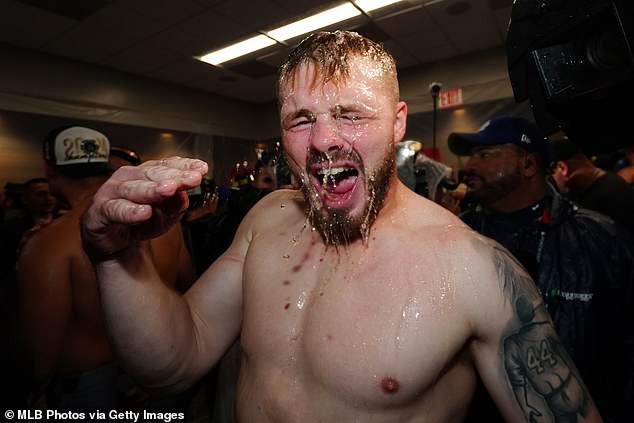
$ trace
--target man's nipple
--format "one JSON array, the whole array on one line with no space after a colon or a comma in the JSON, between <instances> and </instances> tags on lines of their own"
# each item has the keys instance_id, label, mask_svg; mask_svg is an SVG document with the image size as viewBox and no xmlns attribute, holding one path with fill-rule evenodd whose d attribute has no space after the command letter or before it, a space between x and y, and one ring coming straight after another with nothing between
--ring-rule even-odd
<instances>
[{"instance_id":1,"label":"man's nipple","mask_svg":"<svg viewBox=\"0 0 634 423\"><path fill-rule=\"evenodd\" d=\"M391 377L385 377L381 380L380 384L382 391L387 394L395 394L399 391L400 386L399 382L395 379Z\"/></svg>"}]
</instances>

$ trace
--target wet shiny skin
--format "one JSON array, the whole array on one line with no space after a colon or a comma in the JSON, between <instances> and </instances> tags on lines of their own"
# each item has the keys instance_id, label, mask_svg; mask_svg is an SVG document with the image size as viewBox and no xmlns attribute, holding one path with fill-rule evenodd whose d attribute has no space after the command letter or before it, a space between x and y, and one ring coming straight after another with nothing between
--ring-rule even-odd
<instances>
[{"instance_id":1,"label":"wet shiny skin","mask_svg":"<svg viewBox=\"0 0 634 423\"><path fill-rule=\"evenodd\" d=\"M393 144L396 131L404 130L406 111L404 103L395 102L385 81L376 75L375 69L376 63L361 57L351 68L351 75L344 85L322 81L314 74L314 65L304 65L298 71L292 83L283 90L283 99L281 103L281 122L283 137L283 144L296 177L304 182L313 213L325 222L319 226L326 228L331 224L351 226L344 235L346 239L365 236L382 201L381 194L386 183L386 174L393 166ZM329 170L338 167L355 170L355 176L346 186L346 192L335 196L324 182L324 173L329 174ZM336 221L329 215L332 208L345 210L347 214L345 222Z\"/></svg>"},{"instance_id":2,"label":"wet shiny skin","mask_svg":"<svg viewBox=\"0 0 634 423\"><path fill-rule=\"evenodd\" d=\"M419 246L409 234L423 222L402 210L378 220L367 247L360 241L346 247L326 247L318 232L304 229L303 203L288 199L289 192L282 191L266 197L264 201L284 203L285 207L270 207L257 227L258 235L251 240L250 250L258 253L248 254L244 271L244 314L242 338L244 357L237 398L238 421L352 421L351 415L365 422L459 421L473 388L473 370L464 349L469 337L469 327L460 312L460 295L455 281L431 269L441 269L437 257L452 247L450 243ZM427 230L431 237L446 238L453 230L444 225ZM388 261L383 259L387 251L401 251ZM451 396L457 405L448 406L445 396Z\"/></svg>"}]
</instances>

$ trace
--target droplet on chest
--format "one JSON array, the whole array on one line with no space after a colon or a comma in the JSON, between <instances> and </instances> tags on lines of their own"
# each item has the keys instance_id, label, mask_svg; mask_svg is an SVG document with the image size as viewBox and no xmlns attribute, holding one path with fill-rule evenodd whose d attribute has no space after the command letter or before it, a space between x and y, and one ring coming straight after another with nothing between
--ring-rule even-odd
<instances>
[{"instance_id":1,"label":"droplet on chest","mask_svg":"<svg viewBox=\"0 0 634 423\"><path fill-rule=\"evenodd\" d=\"M387 394L395 394L399 391L400 386L399 382L395 379L391 377L385 377L381 380L380 384L382 391Z\"/></svg>"}]
</instances>

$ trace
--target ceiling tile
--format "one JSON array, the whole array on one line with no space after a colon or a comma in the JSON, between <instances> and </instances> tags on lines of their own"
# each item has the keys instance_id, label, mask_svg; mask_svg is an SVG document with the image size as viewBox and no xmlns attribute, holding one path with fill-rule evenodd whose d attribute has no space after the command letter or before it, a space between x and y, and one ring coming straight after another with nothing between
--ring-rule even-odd
<instances>
[{"instance_id":1,"label":"ceiling tile","mask_svg":"<svg viewBox=\"0 0 634 423\"><path fill-rule=\"evenodd\" d=\"M421 8L418 8L408 13L394 16L378 20L377 23L381 28L393 38L410 35L417 32L422 31L430 32L435 31L440 31L440 29L434 21L430 17L426 10Z\"/></svg>"},{"instance_id":2,"label":"ceiling tile","mask_svg":"<svg viewBox=\"0 0 634 423\"><path fill-rule=\"evenodd\" d=\"M176 83L185 83L194 80L208 78L215 74L218 74L221 70L216 67L192 58L185 58L165 65L147 73L147 75L151 77Z\"/></svg>"},{"instance_id":3,"label":"ceiling tile","mask_svg":"<svg viewBox=\"0 0 634 423\"><path fill-rule=\"evenodd\" d=\"M392 40L389 40L384 43L385 48L392 54L395 59L399 70L418 65L421 63L402 46L396 41Z\"/></svg>"},{"instance_id":4,"label":"ceiling tile","mask_svg":"<svg viewBox=\"0 0 634 423\"><path fill-rule=\"evenodd\" d=\"M222 3L212 9L219 14L228 17L253 30L262 30L273 29L278 23L294 16L270 0L260 0L256 1L250 0L232 0L234 1Z\"/></svg>"},{"instance_id":5,"label":"ceiling tile","mask_svg":"<svg viewBox=\"0 0 634 423\"><path fill-rule=\"evenodd\" d=\"M338 5L342 3L341 1L337 1L304 0L272 0L281 7L289 11L294 16L299 16L304 14L310 11L327 9Z\"/></svg>"},{"instance_id":6,"label":"ceiling tile","mask_svg":"<svg viewBox=\"0 0 634 423\"><path fill-rule=\"evenodd\" d=\"M180 52L184 56L196 56L207 49L209 45L209 41L205 40L199 36L177 29L172 28L156 34L145 40L145 43L168 50Z\"/></svg>"},{"instance_id":7,"label":"ceiling tile","mask_svg":"<svg viewBox=\"0 0 634 423\"><path fill-rule=\"evenodd\" d=\"M201 13L208 7L196 1L190 0L178 0L178 7L174 7L174 0L126 0L118 3L123 7L127 9L133 10L147 17L151 18L164 24L175 24Z\"/></svg>"},{"instance_id":8,"label":"ceiling tile","mask_svg":"<svg viewBox=\"0 0 634 423\"><path fill-rule=\"evenodd\" d=\"M77 21L81 20L95 13L109 4L113 0L93 0L71 1L32 0L16 0L18 1L49 12L59 16L64 16Z\"/></svg>"},{"instance_id":9,"label":"ceiling tile","mask_svg":"<svg viewBox=\"0 0 634 423\"><path fill-rule=\"evenodd\" d=\"M457 54L457 50L450 44L448 40L441 38L438 33L421 32L421 33L400 38L399 41L406 50L421 63L427 63L451 57Z\"/></svg>"},{"instance_id":10,"label":"ceiling tile","mask_svg":"<svg viewBox=\"0 0 634 423\"><path fill-rule=\"evenodd\" d=\"M78 60L93 63L104 59L115 53L124 49L129 45L130 39L124 36L110 31L106 28L81 23L69 31L53 40L42 48L42 50L52 54L57 54L64 57L69 57Z\"/></svg>"},{"instance_id":11,"label":"ceiling tile","mask_svg":"<svg viewBox=\"0 0 634 423\"><path fill-rule=\"evenodd\" d=\"M173 27L174 30L181 30L187 33L194 34L206 40L209 40L209 47L204 51L209 51L218 48L235 41L247 38L254 35L251 29L211 10L208 10L198 15L190 18Z\"/></svg>"},{"instance_id":12,"label":"ceiling tile","mask_svg":"<svg viewBox=\"0 0 634 423\"><path fill-rule=\"evenodd\" d=\"M37 48L41 46L51 39L66 31L76 25L76 21L72 19L58 15L24 4L11 1L4 1L2 4L2 13L0 13L0 41L8 43L12 45L29 48Z\"/></svg>"},{"instance_id":13,"label":"ceiling tile","mask_svg":"<svg viewBox=\"0 0 634 423\"><path fill-rule=\"evenodd\" d=\"M182 53L155 47L145 43L140 43L116 54L109 57L105 60L101 62L101 64L112 67L129 71L132 71L144 74L174 62L183 58Z\"/></svg>"},{"instance_id":14,"label":"ceiling tile","mask_svg":"<svg viewBox=\"0 0 634 423\"><path fill-rule=\"evenodd\" d=\"M107 28L109 32L119 34L128 38L132 42L144 39L162 30L164 25L158 21L148 17L133 10L123 8L116 3L104 8L82 21L83 25L90 27L94 25L98 27Z\"/></svg>"},{"instance_id":15,"label":"ceiling tile","mask_svg":"<svg viewBox=\"0 0 634 423\"><path fill-rule=\"evenodd\" d=\"M425 9L429 14L444 31L451 27L462 26L477 31L488 26L493 23L493 17L487 0L447 0L439 2L431 3L425 6ZM462 6L469 7L464 12L456 14L452 13L452 9L462 9Z\"/></svg>"}]
</instances>

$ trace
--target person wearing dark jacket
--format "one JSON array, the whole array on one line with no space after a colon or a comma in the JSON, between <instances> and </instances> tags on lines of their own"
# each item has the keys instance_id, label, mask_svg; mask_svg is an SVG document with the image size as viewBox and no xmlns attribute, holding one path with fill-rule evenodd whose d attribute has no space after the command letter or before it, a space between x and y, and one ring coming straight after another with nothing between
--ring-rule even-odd
<instances>
[{"instance_id":1,"label":"person wearing dark jacket","mask_svg":"<svg viewBox=\"0 0 634 423\"><path fill-rule=\"evenodd\" d=\"M552 147L553 156L551 163L552 177L559 191L583 207L597 211L610 217L628 229L634 237L634 186L629 184L622 178L614 172L603 169L595 164L574 142L566 137L552 141Z\"/></svg>"},{"instance_id":2,"label":"person wearing dark jacket","mask_svg":"<svg viewBox=\"0 0 634 423\"><path fill-rule=\"evenodd\" d=\"M503 245L523 264L537 283L564 347L568 350L606 422L634 422L633 396L634 330L633 297L634 263L631 237L609 217L578 206L560 195L547 181L546 175L551 153L549 143L539 132L533 123L523 118L502 116L489 121L476 133L452 133L449 138L449 148L457 155L471 156L465 166L469 196L478 202L478 206L461 214L460 218L473 229ZM486 400L474 401L470 416L474 421L495 420L490 415L486 416ZM538 365L543 352L533 351L533 364ZM527 357L529 367L532 358Z\"/></svg>"}]
</instances>

